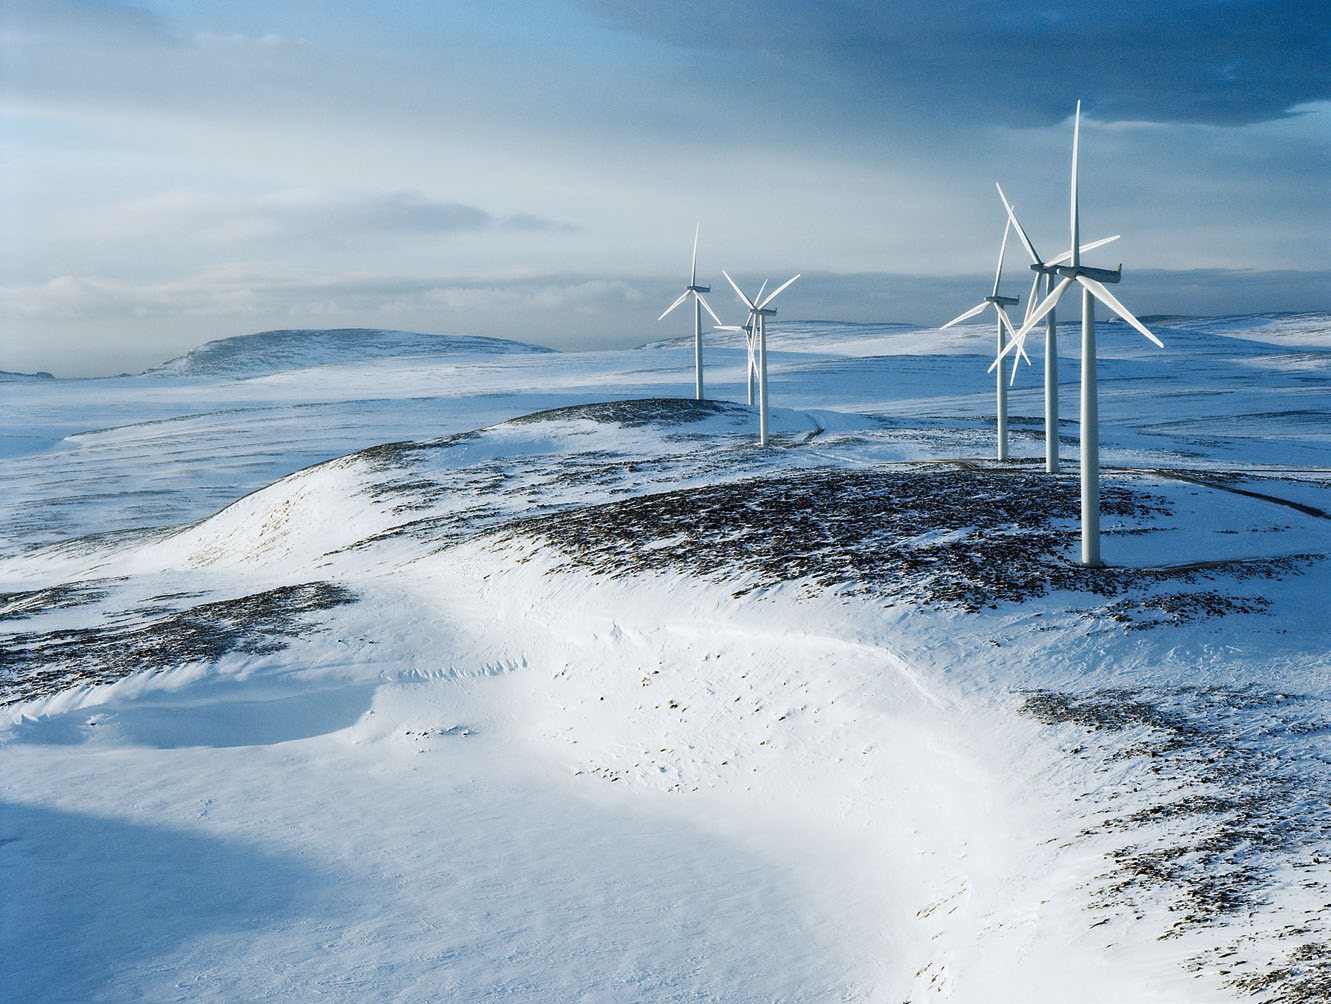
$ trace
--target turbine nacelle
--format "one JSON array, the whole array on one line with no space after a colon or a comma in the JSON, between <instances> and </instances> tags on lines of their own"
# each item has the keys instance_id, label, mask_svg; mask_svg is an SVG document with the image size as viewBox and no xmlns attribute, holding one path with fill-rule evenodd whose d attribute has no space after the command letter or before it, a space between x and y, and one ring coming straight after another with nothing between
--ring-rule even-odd
<instances>
[{"instance_id":1,"label":"turbine nacelle","mask_svg":"<svg viewBox=\"0 0 1331 1004\"><path fill-rule=\"evenodd\" d=\"M1084 276L1102 283L1117 283L1121 281L1121 272L1122 268L1121 263L1118 268L1113 270L1103 269L1079 265L1072 266L1060 265L1054 266L1046 271L1064 278L1075 279L1079 276ZM1032 269L1037 268L1033 264Z\"/></svg>"},{"instance_id":2,"label":"turbine nacelle","mask_svg":"<svg viewBox=\"0 0 1331 1004\"><path fill-rule=\"evenodd\" d=\"M711 287L694 284L692 284L685 288L687 292L702 293L707 293L711 291Z\"/></svg>"},{"instance_id":3,"label":"turbine nacelle","mask_svg":"<svg viewBox=\"0 0 1331 1004\"><path fill-rule=\"evenodd\" d=\"M1017 305L1020 301L1018 297L1013 297L997 295L992 295L985 298L985 302L994 304L998 306L1012 306Z\"/></svg>"}]
</instances>

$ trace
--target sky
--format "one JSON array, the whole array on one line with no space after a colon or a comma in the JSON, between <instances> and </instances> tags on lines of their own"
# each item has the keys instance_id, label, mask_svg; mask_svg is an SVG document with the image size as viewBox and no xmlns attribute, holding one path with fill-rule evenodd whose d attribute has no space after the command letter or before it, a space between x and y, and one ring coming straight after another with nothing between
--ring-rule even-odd
<instances>
[{"instance_id":1,"label":"sky","mask_svg":"<svg viewBox=\"0 0 1331 1004\"><path fill-rule=\"evenodd\" d=\"M1331 309L1331 5L1319 2L1002 3L751 0L530 0L363 2L359 0L164 0L135 4L81 0L4 0L0 23L0 369L84 376L141 370L211 339L276 328L365 326L517 338L571 350L624 346L687 332L692 318L655 319L687 281L694 225L700 225L699 275L724 321L743 320L721 267L746 286L803 273L777 305L785 317L939 324L988 293L1006 218L993 186L999 180L1043 256L1065 251L1073 107L1082 101L1081 200L1083 237L1123 234L1089 263L1125 269L1118 296L1139 314ZM1027 264L1013 241L1003 292L1025 297Z\"/></svg>"}]
</instances>

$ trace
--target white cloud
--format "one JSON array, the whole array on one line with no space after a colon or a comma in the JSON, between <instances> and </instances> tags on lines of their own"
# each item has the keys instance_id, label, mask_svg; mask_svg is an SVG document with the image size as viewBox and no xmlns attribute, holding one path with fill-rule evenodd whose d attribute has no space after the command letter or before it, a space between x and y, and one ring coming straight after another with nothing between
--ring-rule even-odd
<instances>
[{"instance_id":1,"label":"white cloud","mask_svg":"<svg viewBox=\"0 0 1331 1004\"><path fill-rule=\"evenodd\" d=\"M432 199L418 192L351 193L302 188L252 195L176 189L79 211L62 220L63 225L94 241L147 240L171 242L181 240L218 247L258 245L356 246L370 240L496 230L568 232L576 228L532 214L501 217L467 204Z\"/></svg>"}]
</instances>

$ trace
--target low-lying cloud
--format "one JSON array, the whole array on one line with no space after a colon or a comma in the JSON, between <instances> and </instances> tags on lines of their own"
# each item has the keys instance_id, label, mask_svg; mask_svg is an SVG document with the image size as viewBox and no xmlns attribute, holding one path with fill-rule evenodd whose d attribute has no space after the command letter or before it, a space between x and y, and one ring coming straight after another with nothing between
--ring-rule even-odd
<instances>
[{"instance_id":1,"label":"low-lying cloud","mask_svg":"<svg viewBox=\"0 0 1331 1004\"><path fill-rule=\"evenodd\" d=\"M347 193L293 189L252 196L178 189L80 212L77 219L68 222L86 236L107 240L127 238L188 238L191 242L213 246L263 244L349 247L380 239L417 236L433 237L493 230L521 232L574 232L575 226L532 214L498 215L465 203L435 200L417 192Z\"/></svg>"}]
</instances>

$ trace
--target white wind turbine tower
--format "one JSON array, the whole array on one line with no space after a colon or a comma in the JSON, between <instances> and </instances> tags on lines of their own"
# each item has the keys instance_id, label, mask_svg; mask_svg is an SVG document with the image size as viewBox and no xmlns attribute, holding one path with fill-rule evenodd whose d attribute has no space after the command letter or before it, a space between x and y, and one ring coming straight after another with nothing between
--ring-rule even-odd
<instances>
[{"instance_id":1,"label":"white wind turbine tower","mask_svg":"<svg viewBox=\"0 0 1331 1004\"><path fill-rule=\"evenodd\" d=\"M694 315L695 384L696 400L704 400L703 362L701 332L701 312L704 308L718 325L722 324L720 320L701 295L710 291L710 286L698 286L696 276L697 248L700 225L696 225L690 281L684 292L659 316L658 321L662 320L691 296L694 298Z\"/></svg>"},{"instance_id":2,"label":"white wind turbine tower","mask_svg":"<svg viewBox=\"0 0 1331 1004\"><path fill-rule=\"evenodd\" d=\"M1049 473L1059 473L1059 438L1058 365L1055 311L1051 308L1046 317L1046 346L1044 371L1046 450L1046 468ZM1040 258L1027 234L1017 218L1000 185L996 182L996 188L1006 210L1010 221L1031 260L1030 268L1035 272L1027 302L1027 319L1036 305L1042 276L1045 281L1044 295L1052 291L1056 267L1070 260L1070 251L1046 263ZM1119 234L1080 246L1080 252L1084 253L1119 239ZM997 360L990 367L991 371L1001 365ZM1015 380L1016 367L1014 362L1012 376Z\"/></svg>"},{"instance_id":3,"label":"white wind turbine tower","mask_svg":"<svg viewBox=\"0 0 1331 1004\"><path fill-rule=\"evenodd\" d=\"M768 391L768 376L765 325L766 318L776 314L776 309L768 306L777 296L801 276L797 273L764 298L760 289L758 296L750 300L723 268L723 274L750 312L750 321L754 329L750 337L752 346L756 344L758 354L757 367L759 390L760 446L765 447L769 444Z\"/></svg>"},{"instance_id":4,"label":"white wind turbine tower","mask_svg":"<svg viewBox=\"0 0 1331 1004\"><path fill-rule=\"evenodd\" d=\"M1052 271L1061 278L1037 308L1032 310L1012 344L1019 346L1030 329L1053 309L1062 295L1076 282L1082 287L1082 326L1080 450L1082 540L1082 564L1089 567L1101 566L1099 530L1098 399L1096 380L1096 358L1094 300L1099 300L1153 343L1162 348L1164 344L1153 334L1106 289L1104 283L1118 283L1121 278L1121 266L1114 270L1098 269L1082 265L1080 259L1078 168L1080 105L1078 101L1075 118L1071 181L1069 264L1055 266Z\"/></svg>"},{"instance_id":5,"label":"white wind turbine tower","mask_svg":"<svg viewBox=\"0 0 1331 1004\"><path fill-rule=\"evenodd\" d=\"M1010 219L1005 225L993 286L991 294L974 307L941 326L945 329L976 316L992 306L997 316L997 351L1000 359L1005 353L1008 336L1015 334L1005 307L1019 303L1018 298L1002 296L998 292L1001 279L1007 240L1012 224ZM996 380L997 420L997 459L1004 462L1008 457L1007 412L1008 382L1001 367Z\"/></svg>"}]
</instances>

